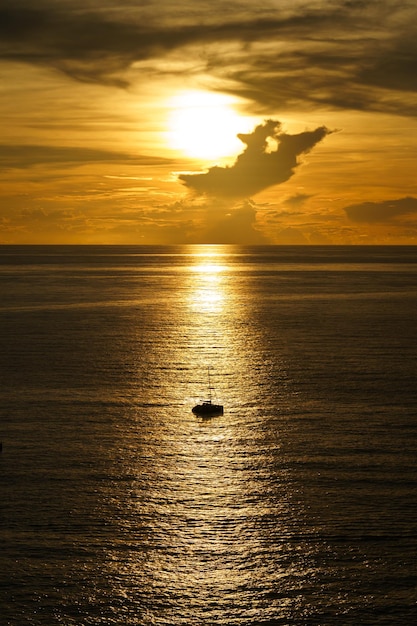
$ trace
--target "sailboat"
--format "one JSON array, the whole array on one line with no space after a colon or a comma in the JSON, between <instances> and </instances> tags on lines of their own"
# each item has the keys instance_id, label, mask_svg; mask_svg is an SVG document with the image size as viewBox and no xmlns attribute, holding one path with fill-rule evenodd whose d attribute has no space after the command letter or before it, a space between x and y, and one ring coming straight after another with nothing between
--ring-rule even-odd
<instances>
[{"instance_id":1,"label":"sailboat","mask_svg":"<svg viewBox=\"0 0 417 626\"><path fill-rule=\"evenodd\" d=\"M223 415L223 405L213 403L212 398L212 390L215 389L211 386L210 375L210 368L208 368L208 384L209 398L201 403L193 407L192 412L196 415L204 417L212 417L220 415Z\"/></svg>"}]
</instances>

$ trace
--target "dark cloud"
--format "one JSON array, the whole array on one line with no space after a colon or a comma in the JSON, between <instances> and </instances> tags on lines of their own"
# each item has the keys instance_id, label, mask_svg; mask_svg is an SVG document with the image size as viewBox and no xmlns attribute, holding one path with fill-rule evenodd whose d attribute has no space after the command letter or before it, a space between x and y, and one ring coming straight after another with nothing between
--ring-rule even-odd
<instances>
[{"instance_id":1,"label":"dark cloud","mask_svg":"<svg viewBox=\"0 0 417 626\"><path fill-rule=\"evenodd\" d=\"M182 0L175 3L164 0L141 2L92 0L82 3L78 0L0 0L0 59L56 68L79 81L127 86L126 70L136 63L147 62L147 71L162 72L160 60L171 53L183 49L186 59L198 58L198 69L233 85L230 90L257 103L260 112L299 106L308 107L326 106L417 115L417 7L415 3L395 0L329 0L297 2L264 3L257 8L252 1L199 3ZM195 71L189 68L177 71Z\"/></svg>"},{"instance_id":2,"label":"dark cloud","mask_svg":"<svg viewBox=\"0 0 417 626\"><path fill-rule=\"evenodd\" d=\"M249 197L269 187L287 181L293 174L295 169L299 163L297 157L302 154L307 153L331 131L323 127L293 135L280 132L281 124L276 120L267 120L264 124L257 126L251 134L241 134L237 136L248 146L243 153L238 156L234 164L229 167L214 166L205 173L195 174L183 174L178 177L188 188L199 194L207 194L213 196L236 198ZM271 140L277 144L275 149L269 149Z\"/></svg>"},{"instance_id":3,"label":"dark cloud","mask_svg":"<svg viewBox=\"0 0 417 626\"><path fill-rule=\"evenodd\" d=\"M119 5L103 6L92 1L87 8L81 8L77 2L62 3L59 7L55 2L39 2L35 9L30 0L13 2L4 0L0 3L0 59L54 67L80 81L127 86L127 82L120 74L134 62L162 57L171 51L192 44L201 45L234 41L247 44L266 37L273 37L282 29L295 28L304 30L307 22L311 28L324 17L314 12L300 17L284 15L248 17L247 7L242 17L237 22L230 18L226 21L207 19L211 14L196 10L192 4L186 20L185 4L182 20L178 16L178 10L171 20L172 8L162 2L148 3L148 7Z\"/></svg>"},{"instance_id":4,"label":"dark cloud","mask_svg":"<svg viewBox=\"0 0 417 626\"><path fill-rule=\"evenodd\" d=\"M358 222L374 223L379 222L388 222L400 216L411 214L417 214L417 199L412 197L406 197L401 199L378 202L366 202L345 207L344 209L348 217L351 221Z\"/></svg>"},{"instance_id":5,"label":"dark cloud","mask_svg":"<svg viewBox=\"0 0 417 626\"><path fill-rule=\"evenodd\" d=\"M143 155L134 155L127 153L76 147L45 146L39 145L16 145L0 144L0 168L17 168L22 169L44 164L60 166L63 164L76 166L77 165L95 162L129 162L133 164L145 165L156 165L169 162L169 160L157 157L151 157Z\"/></svg>"}]
</instances>

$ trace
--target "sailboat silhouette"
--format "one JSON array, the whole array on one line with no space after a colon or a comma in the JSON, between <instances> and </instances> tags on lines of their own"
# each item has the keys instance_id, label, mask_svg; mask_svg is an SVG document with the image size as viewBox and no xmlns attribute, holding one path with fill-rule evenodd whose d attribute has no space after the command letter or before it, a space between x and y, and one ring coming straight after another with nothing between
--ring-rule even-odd
<instances>
[{"instance_id":1,"label":"sailboat silhouette","mask_svg":"<svg viewBox=\"0 0 417 626\"><path fill-rule=\"evenodd\" d=\"M200 404L193 407L192 412L197 415L205 417L210 417L218 415L223 415L223 405L213 403L212 398L212 392L214 388L211 386L210 373L210 369L208 366L208 393L209 397Z\"/></svg>"}]
</instances>

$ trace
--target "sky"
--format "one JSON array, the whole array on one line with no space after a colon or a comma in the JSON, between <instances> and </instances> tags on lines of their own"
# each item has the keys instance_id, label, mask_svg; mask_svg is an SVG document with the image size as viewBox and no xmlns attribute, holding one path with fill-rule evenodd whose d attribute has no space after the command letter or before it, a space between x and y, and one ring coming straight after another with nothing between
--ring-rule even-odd
<instances>
[{"instance_id":1,"label":"sky","mask_svg":"<svg viewBox=\"0 0 417 626\"><path fill-rule=\"evenodd\" d=\"M167 244L190 243L291 244L417 244L417 3L413 0L271 0L260 3L247 0L140 0L0 0L0 165L0 244Z\"/></svg>"}]
</instances>

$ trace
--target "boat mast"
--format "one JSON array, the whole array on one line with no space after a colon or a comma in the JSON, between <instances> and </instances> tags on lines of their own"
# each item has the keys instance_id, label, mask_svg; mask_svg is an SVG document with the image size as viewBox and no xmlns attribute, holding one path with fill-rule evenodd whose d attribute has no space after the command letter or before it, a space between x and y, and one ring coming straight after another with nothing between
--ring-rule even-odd
<instances>
[{"instance_id":1,"label":"boat mast","mask_svg":"<svg viewBox=\"0 0 417 626\"><path fill-rule=\"evenodd\" d=\"M209 401L211 404L212 400L212 390L210 376L210 368L208 365L208 381L209 397Z\"/></svg>"}]
</instances>

